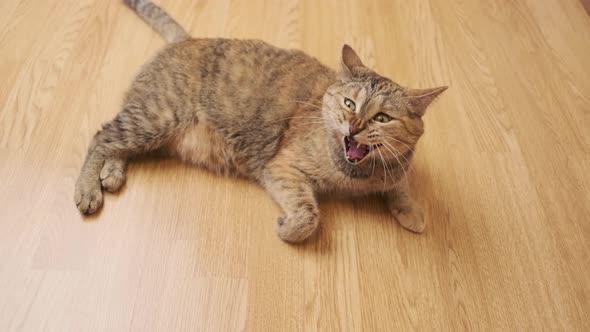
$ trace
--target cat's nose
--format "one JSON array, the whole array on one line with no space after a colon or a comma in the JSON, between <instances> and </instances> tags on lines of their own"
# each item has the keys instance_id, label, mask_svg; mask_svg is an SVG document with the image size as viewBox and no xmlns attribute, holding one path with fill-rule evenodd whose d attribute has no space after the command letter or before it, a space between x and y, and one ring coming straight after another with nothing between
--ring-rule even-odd
<instances>
[{"instance_id":1,"label":"cat's nose","mask_svg":"<svg viewBox=\"0 0 590 332\"><path fill-rule=\"evenodd\" d=\"M353 124L351 124L349 130L350 136L353 136L359 133L361 130L360 128Z\"/></svg>"}]
</instances>

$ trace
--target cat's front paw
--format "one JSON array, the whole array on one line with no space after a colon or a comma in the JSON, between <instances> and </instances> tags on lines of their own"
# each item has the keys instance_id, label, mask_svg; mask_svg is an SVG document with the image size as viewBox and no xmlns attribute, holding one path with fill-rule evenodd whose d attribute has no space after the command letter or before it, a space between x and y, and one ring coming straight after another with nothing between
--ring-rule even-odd
<instances>
[{"instance_id":1,"label":"cat's front paw","mask_svg":"<svg viewBox=\"0 0 590 332\"><path fill-rule=\"evenodd\" d=\"M426 224L423 213L421 208L415 206L408 209L394 210L393 212L394 216L399 223L405 228L413 232L417 233L421 233L425 230Z\"/></svg>"},{"instance_id":2,"label":"cat's front paw","mask_svg":"<svg viewBox=\"0 0 590 332\"><path fill-rule=\"evenodd\" d=\"M74 199L77 206L80 211L84 214L93 214L99 210L103 203L103 197L100 182L96 181L86 181L80 180L76 183Z\"/></svg>"},{"instance_id":3,"label":"cat's front paw","mask_svg":"<svg viewBox=\"0 0 590 332\"><path fill-rule=\"evenodd\" d=\"M284 216L279 217L277 220L277 233L280 238L286 242L295 243L302 242L312 235L316 230L319 224L319 218L309 215L311 216L304 216L296 218Z\"/></svg>"}]
</instances>

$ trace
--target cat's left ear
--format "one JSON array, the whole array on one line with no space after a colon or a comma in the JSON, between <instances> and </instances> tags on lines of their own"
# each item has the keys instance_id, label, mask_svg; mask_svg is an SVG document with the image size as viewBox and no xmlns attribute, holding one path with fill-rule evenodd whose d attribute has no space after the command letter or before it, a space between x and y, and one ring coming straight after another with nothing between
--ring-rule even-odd
<instances>
[{"instance_id":1,"label":"cat's left ear","mask_svg":"<svg viewBox=\"0 0 590 332\"><path fill-rule=\"evenodd\" d=\"M449 87L447 86L438 87L427 89L410 89L406 90L405 95L407 99L410 106L410 111L415 114L419 116L423 116L427 108L435 99L437 97Z\"/></svg>"},{"instance_id":2,"label":"cat's left ear","mask_svg":"<svg viewBox=\"0 0 590 332\"><path fill-rule=\"evenodd\" d=\"M360 58L354 50L349 45L345 44L342 49L341 60L341 68L340 73L343 78L347 78L349 79L353 77L355 72L358 68L365 68L365 67Z\"/></svg>"}]
</instances>

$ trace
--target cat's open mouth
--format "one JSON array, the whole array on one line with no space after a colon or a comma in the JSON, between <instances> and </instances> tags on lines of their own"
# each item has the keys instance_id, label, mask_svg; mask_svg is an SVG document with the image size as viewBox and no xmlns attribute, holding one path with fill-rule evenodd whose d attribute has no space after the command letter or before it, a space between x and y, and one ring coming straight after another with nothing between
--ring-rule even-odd
<instances>
[{"instance_id":1,"label":"cat's open mouth","mask_svg":"<svg viewBox=\"0 0 590 332\"><path fill-rule=\"evenodd\" d=\"M369 145L363 144L358 142L354 138L349 136L344 136L345 154L348 162L356 164L360 162L373 150L381 146L383 144Z\"/></svg>"}]
</instances>

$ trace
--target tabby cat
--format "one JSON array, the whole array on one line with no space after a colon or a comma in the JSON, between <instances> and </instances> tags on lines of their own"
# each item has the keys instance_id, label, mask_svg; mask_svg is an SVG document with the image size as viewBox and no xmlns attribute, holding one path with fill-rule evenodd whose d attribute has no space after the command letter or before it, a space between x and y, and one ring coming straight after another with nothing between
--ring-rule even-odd
<instances>
[{"instance_id":1,"label":"tabby cat","mask_svg":"<svg viewBox=\"0 0 590 332\"><path fill-rule=\"evenodd\" d=\"M121 111L94 136L75 187L75 203L83 214L94 214L103 204L102 190L117 192L125 181L128 158L154 151L164 151L185 161L221 174L245 177L264 187L284 212L277 220L277 232L281 239L290 242L303 241L315 232L319 222L318 195L361 195L380 192L392 214L403 227L415 232L422 232L425 227L424 214L409 195L405 174L410 164L416 143L424 131L422 118L428 105L447 88L443 87L419 90L403 87L366 67L352 48L346 44L342 49L341 68L336 72L301 51L281 49L258 40L210 39L194 39L165 12L149 0L125 0L126 4L170 43L140 70L126 95Z\"/></svg>"}]
</instances>

